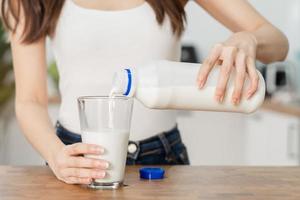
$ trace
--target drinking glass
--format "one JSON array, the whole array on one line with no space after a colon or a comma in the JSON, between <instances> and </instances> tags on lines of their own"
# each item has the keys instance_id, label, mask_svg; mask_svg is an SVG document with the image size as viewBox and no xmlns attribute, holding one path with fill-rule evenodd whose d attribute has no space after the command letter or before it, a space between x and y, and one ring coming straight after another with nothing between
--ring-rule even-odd
<instances>
[{"instance_id":1,"label":"drinking glass","mask_svg":"<svg viewBox=\"0 0 300 200\"><path fill-rule=\"evenodd\" d=\"M102 179L95 179L88 187L99 189L115 189L119 187L123 184L126 161L129 136L132 111L133 103L133 99L123 96L84 96L78 98L78 103L80 123L82 138L83 143L99 145L104 148L104 154L95 156L96 155L83 155L86 157L100 159L107 161L109 163L109 167L106 171L106 176Z\"/></svg>"}]
</instances>

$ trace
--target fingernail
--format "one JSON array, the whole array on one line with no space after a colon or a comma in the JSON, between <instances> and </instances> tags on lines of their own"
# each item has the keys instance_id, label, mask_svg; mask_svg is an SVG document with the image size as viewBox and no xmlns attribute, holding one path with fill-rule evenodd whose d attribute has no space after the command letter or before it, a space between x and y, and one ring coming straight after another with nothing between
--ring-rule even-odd
<instances>
[{"instance_id":1,"label":"fingernail","mask_svg":"<svg viewBox=\"0 0 300 200\"><path fill-rule=\"evenodd\" d=\"M102 172L98 172L97 174L97 178L104 178L106 173L103 171Z\"/></svg>"},{"instance_id":2,"label":"fingernail","mask_svg":"<svg viewBox=\"0 0 300 200\"><path fill-rule=\"evenodd\" d=\"M203 81L200 81L199 84L199 88L202 89L204 85Z\"/></svg>"},{"instance_id":3,"label":"fingernail","mask_svg":"<svg viewBox=\"0 0 300 200\"><path fill-rule=\"evenodd\" d=\"M249 91L246 97L248 99L250 99L251 95L251 93Z\"/></svg>"},{"instance_id":4,"label":"fingernail","mask_svg":"<svg viewBox=\"0 0 300 200\"><path fill-rule=\"evenodd\" d=\"M220 100L220 96L215 96L215 99L218 103Z\"/></svg>"},{"instance_id":5,"label":"fingernail","mask_svg":"<svg viewBox=\"0 0 300 200\"><path fill-rule=\"evenodd\" d=\"M223 101L224 96L215 96L215 100L220 103Z\"/></svg>"},{"instance_id":6,"label":"fingernail","mask_svg":"<svg viewBox=\"0 0 300 200\"><path fill-rule=\"evenodd\" d=\"M104 163L103 164L104 168L107 169L109 168L109 164L110 163L106 162Z\"/></svg>"},{"instance_id":7,"label":"fingernail","mask_svg":"<svg viewBox=\"0 0 300 200\"><path fill-rule=\"evenodd\" d=\"M232 101L234 105L238 105L239 103L239 99L237 98L233 98L233 101Z\"/></svg>"},{"instance_id":8,"label":"fingernail","mask_svg":"<svg viewBox=\"0 0 300 200\"><path fill-rule=\"evenodd\" d=\"M223 102L224 96L221 96L219 101L220 103Z\"/></svg>"},{"instance_id":9,"label":"fingernail","mask_svg":"<svg viewBox=\"0 0 300 200\"><path fill-rule=\"evenodd\" d=\"M236 105L236 100L238 99L234 98L232 100L232 104Z\"/></svg>"},{"instance_id":10,"label":"fingernail","mask_svg":"<svg viewBox=\"0 0 300 200\"><path fill-rule=\"evenodd\" d=\"M100 147L95 147L95 151L98 153L103 154L104 153L104 149Z\"/></svg>"},{"instance_id":11,"label":"fingernail","mask_svg":"<svg viewBox=\"0 0 300 200\"><path fill-rule=\"evenodd\" d=\"M100 161L99 160L96 164L96 167L98 167L102 168L103 167L103 163Z\"/></svg>"}]
</instances>

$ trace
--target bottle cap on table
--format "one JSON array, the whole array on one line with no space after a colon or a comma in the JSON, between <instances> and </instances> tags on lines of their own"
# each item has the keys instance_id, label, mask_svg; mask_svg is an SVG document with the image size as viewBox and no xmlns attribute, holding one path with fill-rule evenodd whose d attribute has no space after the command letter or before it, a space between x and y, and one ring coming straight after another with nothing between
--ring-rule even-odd
<instances>
[{"instance_id":1,"label":"bottle cap on table","mask_svg":"<svg viewBox=\"0 0 300 200\"><path fill-rule=\"evenodd\" d=\"M158 168L152 167L154 168L150 167L152 168L149 167L145 167L147 168L140 168L139 173L140 171L140 178L145 179L152 180L159 179L163 179L164 177L165 170L162 168Z\"/></svg>"}]
</instances>

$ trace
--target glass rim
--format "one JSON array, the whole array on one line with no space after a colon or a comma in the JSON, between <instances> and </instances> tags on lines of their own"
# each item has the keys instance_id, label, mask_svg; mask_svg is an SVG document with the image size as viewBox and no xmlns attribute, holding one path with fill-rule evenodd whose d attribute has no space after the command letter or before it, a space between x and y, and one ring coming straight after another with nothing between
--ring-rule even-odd
<instances>
[{"instance_id":1,"label":"glass rim","mask_svg":"<svg viewBox=\"0 0 300 200\"><path fill-rule=\"evenodd\" d=\"M81 96L77 98L78 101L85 100L106 100L110 99L125 100L131 100L132 98L133 97L129 97L122 95L113 96L105 95L98 95L96 96Z\"/></svg>"}]
</instances>

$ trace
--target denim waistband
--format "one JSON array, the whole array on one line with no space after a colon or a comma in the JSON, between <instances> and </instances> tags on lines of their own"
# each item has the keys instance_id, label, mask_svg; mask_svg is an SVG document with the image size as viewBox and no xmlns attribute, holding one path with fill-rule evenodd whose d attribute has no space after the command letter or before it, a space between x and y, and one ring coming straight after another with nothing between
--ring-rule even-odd
<instances>
[{"instance_id":1,"label":"denim waistband","mask_svg":"<svg viewBox=\"0 0 300 200\"><path fill-rule=\"evenodd\" d=\"M57 136L61 139L64 144L68 145L76 143L82 142L82 140L81 135L74 133L63 127L60 123L61 122L57 122L56 125L56 132Z\"/></svg>"},{"instance_id":2,"label":"denim waistband","mask_svg":"<svg viewBox=\"0 0 300 200\"><path fill-rule=\"evenodd\" d=\"M160 149L164 151L168 155L171 151L172 146L173 146L179 143L182 143L181 137L177 125L172 129L158 134L143 140L135 141L129 141L129 144L133 143L137 146L138 150L134 153L128 153L128 157L133 158L131 159L136 159L147 152ZM56 133L58 137L62 140L64 144L69 145L75 143L82 142L81 135L72 132L65 128L58 122L56 124Z\"/></svg>"}]
</instances>

